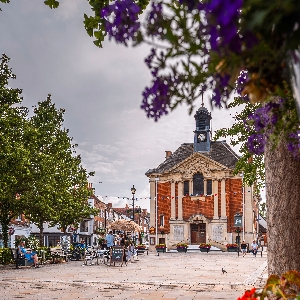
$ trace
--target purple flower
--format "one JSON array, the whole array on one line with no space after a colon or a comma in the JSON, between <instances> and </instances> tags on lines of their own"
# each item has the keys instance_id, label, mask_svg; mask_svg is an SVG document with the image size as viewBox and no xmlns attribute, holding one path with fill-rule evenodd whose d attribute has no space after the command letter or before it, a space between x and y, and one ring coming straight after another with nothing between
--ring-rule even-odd
<instances>
[{"instance_id":1,"label":"purple flower","mask_svg":"<svg viewBox=\"0 0 300 300\"><path fill-rule=\"evenodd\" d=\"M124 43L127 47L127 41L133 40L140 27L140 23L138 21L138 15L140 11L140 7L131 0L116 0L113 4L109 5L101 10L100 15L104 18L105 22L105 27L110 39L114 38L117 43ZM111 16L114 15L114 17Z\"/></svg>"},{"instance_id":2,"label":"purple flower","mask_svg":"<svg viewBox=\"0 0 300 300\"><path fill-rule=\"evenodd\" d=\"M295 158L299 158L300 156L300 132L298 129L295 134L295 132L290 134L288 140L287 147L288 151L292 153Z\"/></svg>"},{"instance_id":3,"label":"purple flower","mask_svg":"<svg viewBox=\"0 0 300 300\"><path fill-rule=\"evenodd\" d=\"M143 99L142 103L141 108L145 110L147 114L147 117L154 118L155 122L163 115L168 113L168 108L170 104L170 96L169 85L172 81L170 77L157 77L152 80L152 85L150 88L146 87L143 93Z\"/></svg>"},{"instance_id":4,"label":"purple flower","mask_svg":"<svg viewBox=\"0 0 300 300\"><path fill-rule=\"evenodd\" d=\"M147 16L147 34L150 36L158 36L162 37L163 35L164 27L163 23L164 19L162 5L162 3L158 2L152 2L151 7L151 9Z\"/></svg>"},{"instance_id":5,"label":"purple flower","mask_svg":"<svg viewBox=\"0 0 300 300\"><path fill-rule=\"evenodd\" d=\"M228 83L230 79L230 76L226 74L227 75L223 75L217 74L213 81L211 83L212 85L215 80L215 84L213 88L212 101L216 103L214 104L219 107L221 106L221 102L227 99L228 99L230 92L228 88Z\"/></svg>"},{"instance_id":6,"label":"purple flower","mask_svg":"<svg viewBox=\"0 0 300 300\"><path fill-rule=\"evenodd\" d=\"M251 135L248 137L247 145L251 153L255 154L259 155L264 153L266 142L267 139L265 135L260 133L256 133Z\"/></svg>"},{"instance_id":7,"label":"purple flower","mask_svg":"<svg viewBox=\"0 0 300 300\"><path fill-rule=\"evenodd\" d=\"M241 94L246 85L249 80L250 79L248 75L248 71L246 70L242 70L239 75L238 80L237 78L235 89L236 91L245 101L249 101L248 95L244 96L241 96Z\"/></svg>"},{"instance_id":8,"label":"purple flower","mask_svg":"<svg viewBox=\"0 0 300 300\"><path fill-rule=\"evenodd\" d=\"M207 22L205 31L210 35L210 41L211 49L218 52L221 45L222 47L226 46L232 51L239 53L241 50L241 43L240 38L238 34L238 23L241 9L243 2L242 0L212 0L205 3L199 3L198 9L204 12L206 17ZM203 31L203 26L201 26L201 30Z\"/></svg>"}]
</instances>

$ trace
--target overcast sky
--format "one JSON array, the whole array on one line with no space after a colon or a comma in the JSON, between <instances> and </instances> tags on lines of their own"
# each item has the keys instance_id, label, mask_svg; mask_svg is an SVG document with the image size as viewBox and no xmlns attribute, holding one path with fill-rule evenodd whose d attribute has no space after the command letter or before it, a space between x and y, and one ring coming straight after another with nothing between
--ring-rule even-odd
<instances>
[{"instance_id":1,"label":"overcast sky","mask_svg":"<svg viewBox=\"0 0 300 300\"><path fill-rule=\"evenodd\" d=\"M92 15L87 0L61 0L59 8L54 10L44 5L43 0L11 0L11 4L1 4L0 21L0 50L11 58L10 64L17 79L10 82L10 86L23 88L24 105L30 107L45 99L49 92L57 107L66 109L65 118L65 127L70 129L70 134L79 145L77 152L81 154L84 167L89 171L96 171L95 176L89 179L95 188L95 194L103 196L105 202L113 202L115 207L123 206L131 201L111 197L131 197L130 188L135 185L137 198L143 198L136 204L149 209L149 200L144 199L149 196L149 187L148 178L144 175L147 170L158 166L164 159L166 150L175 151L181 143L193 142L193 132L195 125L193 115L188 115L188 108L183 105L157 122L147 118L145 113L140 108L142 98L141 94L145 86L149 85L150 79L149 71L143 61L150 50L145 46L134 48L117 45L113 42L105 41L102 50L93 44L93 39L88 36L83 25L83 14ZM232 125L231 111L214 109L212 112L213 130ZM208 97L204 101L210 111ZM195 106L200 107L200 100Z\"/></svg>"}]
</instances>

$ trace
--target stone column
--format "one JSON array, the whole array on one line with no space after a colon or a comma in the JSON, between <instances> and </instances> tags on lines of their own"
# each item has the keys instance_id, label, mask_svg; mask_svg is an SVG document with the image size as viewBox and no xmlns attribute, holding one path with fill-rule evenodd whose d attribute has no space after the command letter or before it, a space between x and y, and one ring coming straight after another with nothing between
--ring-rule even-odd
<instances>
[{"instance_id":1,"label":"stone column","mask_svg":"<svg viewBox=\"0 0 300 300\"><path fill-rule=\"evenodd\" d=\"M226 196L225 183L225 179L222 179L221 182L221 218L226 218Z\"/></svg>"},{"instance_id":2,"label":"stone column","mask_svg":"<svg viewBox=\"0 0 300 300\"><path fill-rule=\"evenodd\" d=\"M245 233L245 234L249 234L248 238L251 240L253 235L253 207L252 192L252 188L247 185L245 185L244 190L245 193L244 198L244 223L245 229L244 227Z\"/></svg>"},{"instance_id":3,"label":"stone column","mask_svg":"<svg viewBox=\"0 0 300 300\"><path fill-rule=\"evenodd\" d=\"M204 191L203 192L204 196L207 195L207 179L204 179Z\"/></svg>"},{"instance_id":4,"label":"stone column","mask_svg":"<svg viewBox=\"0 0 300 300\"><path fill-rule=\"evenodd\" d=\"M178 183L178 220L183 220L183 211L182 206L183 190L183 183L184 182L180 181Z\"/></svg>"},{"instance_id":5,"label":"stone column","mask_svg":"<svg viewBox=\"0 0 300 300\"><path fill-rule=\"evenodd\" d=\"M175 183L172 179L171 184L171 214L170 219L174 220L176 216L175 200Z\"/></svg>"},{"instance_id":6,"label":"stone column","mask_svg":"<svg viewBox=\"0 0 300 300\"><path fill-rule=\"evenodd\" d=\"M156 198L155 200L156 194L156 183L154 178L152 178L149 180L150 184L150 227L154 227L155 228L156 223L155 225L156 203Z\"/></svg>"},{"instance_id":7,"label":"stone column","mask_svg":"<svg viewBox=\"0 0 300 300\"><path fill-rule=\"evenodd\" d=\"M213 189L214 205L214 217L212 218L217 219L219 218L218 211L218 180L213 180L212 186L213 184Z\"/></svg>"}]
</instances>

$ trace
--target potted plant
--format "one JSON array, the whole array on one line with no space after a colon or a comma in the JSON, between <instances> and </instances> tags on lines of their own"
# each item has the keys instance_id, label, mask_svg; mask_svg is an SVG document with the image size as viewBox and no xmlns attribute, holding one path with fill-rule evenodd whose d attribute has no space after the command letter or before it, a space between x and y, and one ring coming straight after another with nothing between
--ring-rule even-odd
<instances>
[{"instance_id":1,"label":"potted plant","mask_svg":"<svg viewBox=\"0 0 300 300\"><path fill-rule=\"evenodd\" d=\"M211 247L211 244L203 243L202 242L199 246L200 252L209 252Z\"/></svg>"},{"instance_id":2,"label":"potted plant","mask_svg":"<svg viewBox=\"0 0 300 300\"><path fill-rule=\"evenodd\" d=\"M177 247L177 251L180 252L187 252L188 245L185 243L178 243L176 247Z\"/></svg>"},{"instance_id":3,"label":"potted plant","mask_svg":"<svg viewBox=\"0 0 300 300\"><path fill-rule=\"evenodd\" d=\"M157 244L155 247L157 252L165 252L166 250L166 244Z\"/></svg>"},{"instance_id":4,"label":"potted plant","mask_svg":"<svg viewBox=\"0 0 300 300\"><path fill-rule=\"evenodd\" d=\"M234 244L236 243L232 244L228 244L226 245L228 253L229 252L237 252L238 248L238 244Z\"/></svg>"},{"instance_id":5,"label":"potted plant","mask_svg":"<svg viewBox=\"0 0 300 300\"><path fill-rule=\"evenodd\" d=\"M139 253L144 253L146 249L146 246L142 244L138 244L136 247L136 249L138 252Z\"/></svg>"}]
</instances>

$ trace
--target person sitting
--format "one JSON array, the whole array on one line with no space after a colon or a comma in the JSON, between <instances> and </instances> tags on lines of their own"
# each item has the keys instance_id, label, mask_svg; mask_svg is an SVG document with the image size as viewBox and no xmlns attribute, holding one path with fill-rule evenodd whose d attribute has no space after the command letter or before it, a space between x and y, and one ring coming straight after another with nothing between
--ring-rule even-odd
<instances>
[{"instance_id":1,"label":"person sitting","mask_svg":"<svg viewBox=\"0 0 300 300\"><path fill-rule=\"evenodd\" d=\"M22 253L27 260L27 261L32 263L33 261L33 265L36 269L37 268L39 267L38 262L38 257L36 252L30 252L29 254L25 248L25 241L21 241L18 247L18 254L21 255Z\"/></svg>"},{"instance_id":2,"label":"person sitting","mask_svg":"<svg viewBox=\"0 0 300 300\"><path fill-rule=\"evenodd\" d=\"M254 254L255 258L258 250L258 246L255 240L254 239L252 244L251 244L253 256Z\"/></svg>"}]
</instances>

